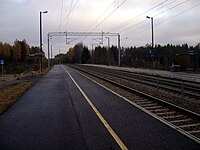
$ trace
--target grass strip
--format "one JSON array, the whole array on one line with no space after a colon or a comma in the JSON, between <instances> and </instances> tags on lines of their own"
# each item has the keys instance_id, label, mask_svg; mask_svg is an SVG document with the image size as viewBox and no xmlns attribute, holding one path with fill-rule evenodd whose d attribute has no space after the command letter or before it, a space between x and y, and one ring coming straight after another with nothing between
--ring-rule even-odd
<instances>
[{"instance_id":1,"label":"grass strip","mask_svg":"<svg viewBox=\"0 0 200 150\"><path fill-rule=\"evenodd\" d=\"M0 88L0 114L1 114L17 101L17 99L29 89L34 83L29 81L28 82L24 82L15 84L10 86Z\"/></svg>"}]
</instances>

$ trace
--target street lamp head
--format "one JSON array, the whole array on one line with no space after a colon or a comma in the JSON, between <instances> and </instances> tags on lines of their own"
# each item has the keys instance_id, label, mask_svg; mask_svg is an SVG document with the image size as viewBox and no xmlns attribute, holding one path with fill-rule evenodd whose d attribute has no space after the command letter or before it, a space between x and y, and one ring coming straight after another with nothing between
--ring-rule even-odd
<instances>
[{"instance_id":1,"label":"street lamp head","mask_svg":"<svg viewBox=\"0 0 200 150\"><path fill-rule=\"evenodd\" d=\"M146 16L146 18L150 19L152 17Z\"/></svg>"},{"instance_id":2,"label":"street lamp head","mask_svg":"<svg viewBox=\"0 0 200 150\"><path fill-rule=\"evenodd\" d=\"M48 13L48 11L44 11L41 13Z\"/></svg>"}]
</instances>

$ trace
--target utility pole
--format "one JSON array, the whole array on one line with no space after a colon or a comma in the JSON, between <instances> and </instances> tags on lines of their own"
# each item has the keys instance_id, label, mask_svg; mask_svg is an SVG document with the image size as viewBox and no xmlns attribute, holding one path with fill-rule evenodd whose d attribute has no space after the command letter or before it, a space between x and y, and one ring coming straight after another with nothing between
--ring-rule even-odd
<instances>
[{"instance_id":1,"label":"utility pole","mask_svg":"<svg viewBox=\"0 0 200 150\"><path fill-rule=\"evenodd\" d=\"M154 32L153 21L153 17L146 16L148 17L145 17L151 20L152 36L152 51L154 48ZM156 64L154 58L153 60L153 68L155 69L156 68Z\"/></svg>"},{"instance_id":2,"label":"utility pole","mask_svg":"<svg viewBox=\"0 0 200 150\"><path fill-rule=\"evenodd\" d=\"M49 32L48 34L48 38L47 36L48 40L48 68L50 68L50 58L49 45L49 39L50 41Z\"/></svg>"},{"instance_id":3,"label":"utility pole","mask_svg":"<svg viewBox=\"0 0 200 150\"><path fill-rule=\"evenodd\" d=\"M41 52L40 65L40 71L42 71L42 59L43 55L42 52L43 54L42 45L43 47L42 38L42 14L48 13L48 11L45 11L41 12L40 10L40 48Z\"/></svg>"},{"instance_id":4,"label":"utility pole","mask_svg":"<svg viewBox=\"0 0 200 150\"><path fill-rule=\"evenodd\" d=\"M110 37L105 37L108 39L108 43L107 54L107 62L109 66L110 64L110 60L109 62L110 58L110 54L109 50L110 46Z\"/></svg>"},{"instance_id":5,"label":"utility pole","mask_svg":"<svg viewBox=\"0 0 200 150\"><path fill-rule=\"evenodd\" d=\"M154 25L153 21L153 17L146 16L148 17L145 18L151 19L151 23L152 33L152 50L154 47L154 28L153 25L154 27L153 23Z\"/></svg>"},{"instance_id":6,"label":"utility pole","mask_svg":"<svg viewBox=\"0 0 200 150\"><path fill-rule=\"evenodd\" d=\"M154 47L154 26L153 23L154 25L153 21L153 17L151 17L151 21L152 33L152 50Z\"/></svg>"},{"instance_id":7,"label":"utility pole","mask_svg":"<svg viewBox=\"0 0 200 150\"><path fill-rule=\"evenodd\" d=\"M42 54L42 13L42 12L40 10L40 50ZM40 57L40 71L42 71L42 55Z\"/></svg>"},{"instance_id":8,"label":"utility pole","mask_svg":"<svg viewBox=\"0 0 200 150\"><path fill-rule=\"evenodd\" d=\"M104 32L102 30L102 43L101 43L103 46L103 36Z\"/></svg>"},{"instance_id":9,"label":"utility pole","mask_svg":"<svg viewBox=\"0 0 200 150\"><path fill-rule=\"evenodd\" d=\"M121 53L120 40L120 34L118 34L118 65L120 68L121 64Z\"/></svg>"},{"instance_id":10,"label":"utility pole","mask_svg":"<svg viewBox=\"0 0 200 150\"><path fill-rule=\"evenodd\" d=\"M53 58L52 53L53 45L51 45L51 60Z\"/></svg>"}]
</instances>

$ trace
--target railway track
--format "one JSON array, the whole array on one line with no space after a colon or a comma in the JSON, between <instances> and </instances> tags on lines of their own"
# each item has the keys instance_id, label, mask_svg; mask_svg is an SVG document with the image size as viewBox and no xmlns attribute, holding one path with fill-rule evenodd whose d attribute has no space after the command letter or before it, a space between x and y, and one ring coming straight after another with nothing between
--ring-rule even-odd
<instances>
[{"instance_id":1,"label":"railway track","mask_svg":"<svg viewBox=\"0 0 200 150\"><path fill-rule=\"evenodd\" d=\"M156 76L152 76L148 75L135 73L133 72L118 70L114 69L110 69L98 67L86 66L81 66L84 67L86 69L104 74L110 75L116 77L134 82L135 82L153 87L159 89L171 92L183 98L187 98L191 99L200 100L200 86L199 84L194 82L192 83L187 81L181 80L176 80L168 78Z\"/></svg>"},{"instance_id":2,"label":"railway track","mask_svg":"<svg viewBox=\"0 0 200 150\"><path fill-rule=\"evenodd\" d=\"M99 71L85 67L77 65L71 65L69 66L85 74L86 74L95 80L99 80L96 82L99 82L105 86L133 102L136 106L149 113L155 117L183 134L194 140L200 144L200 114L173 104L165 101L165 100L158 98L137 90L131 87L130 88L130 83L127 83L123 81L120 81L120 79L112 76L108 78L108 74L99 73Z\"/></svg>"}]
</instances>

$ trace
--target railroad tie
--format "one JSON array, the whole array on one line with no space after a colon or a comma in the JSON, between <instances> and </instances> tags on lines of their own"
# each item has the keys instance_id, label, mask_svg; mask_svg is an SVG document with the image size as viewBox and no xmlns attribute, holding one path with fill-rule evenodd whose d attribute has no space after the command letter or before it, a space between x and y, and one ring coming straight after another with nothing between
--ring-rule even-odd
<instances>
[{"instance_id":1,"label":"railroad tie","mask_svg":"<svg viewBox=\"0 0 200 150\"><path fill-rule=\"evenodd\" d=\"M178 113L174 111L169 111L171 112L167 112L157 113L157 115L166 115Z\"/></svg>"},{"instance_id":2,"label":"railroad tie","mask_svg":"<svg viewBox=\"0 0 200 150\"><path fill-rule=\"evenodd\" d=\"M192 131L188 131L189 134L198 133L200 133L200 130L194 130Z\"/></svg>"},{"instance_id":3,"label":"railroad tie","mask_svg":"<svg viewBox=\"0 0 200 150\"><path fill-rule=\"evenodd\" d=\"M144 106L142 107L145 107L147 109L158 109L163 107L161 106L157 106L159 105L155 106L146 106L148 107Z\"/></svg>"},{"instance_id":4,"label":"railroad tie","mask_svg":"<svg viewBox=\"0 0 200 150\"><path fill-rule=\"evenodd\" d=\"M169 122L173 123L178 123L182 122L191 121L193 119L190 118L186 118L188 119L184 119L171 121Z\"/></svg>"},{"instance_id":5,"label":"railroad tie","mask_svg":"<svg viewBox=\"0 0 200 150\"><path fill-rule=\"evenodd\" d=\"M178 127L182 128L191 127L200 126L200 123L195 123L197 124L191 124L179 126Z\"/></svg>"},{"instance_id":6,"label":"railroad tie","mask_svg":"<svg viewBox=\"0 0 200 150\"><path fill-rule=\"evenodd\" d=\"M171 119L180 117L184 117L184 115L175 115L173 116L169 116L163 117L161 118L167 119Z\"/></svg>"}]
</instances>

